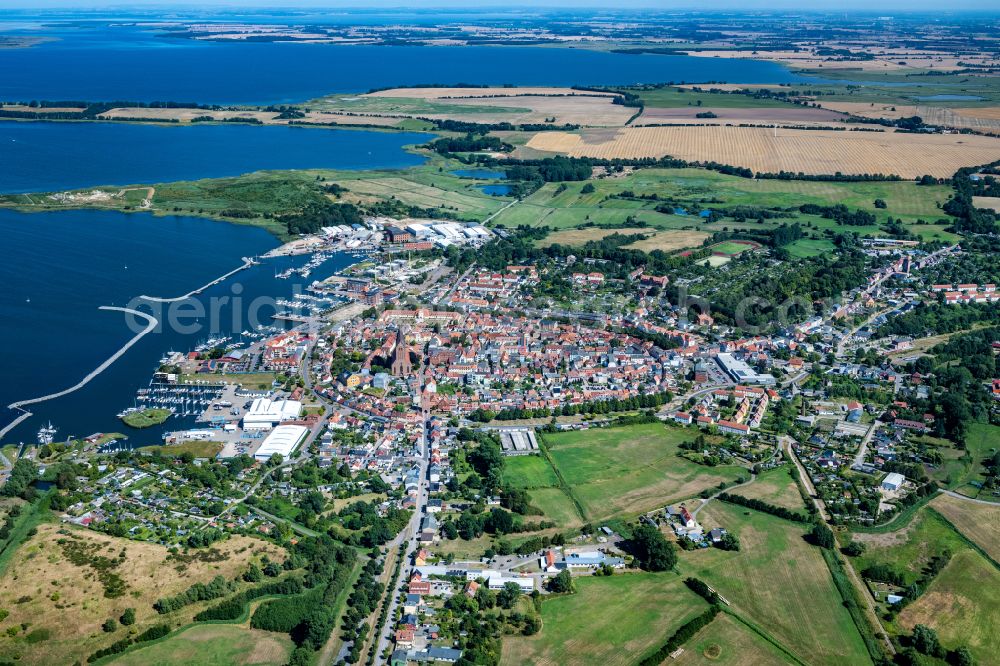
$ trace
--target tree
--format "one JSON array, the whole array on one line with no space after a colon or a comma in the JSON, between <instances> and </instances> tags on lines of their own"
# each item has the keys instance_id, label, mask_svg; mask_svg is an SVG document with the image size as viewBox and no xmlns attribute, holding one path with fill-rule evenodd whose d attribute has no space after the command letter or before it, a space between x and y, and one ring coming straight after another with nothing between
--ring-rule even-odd
<instances>
[{"instance_id":1,"label":"tree","mask_svg":"<svg viewBox=\"0 0 1000 666\"><path fill-rule=\"evenodd\" d=\"M923 624L918 624L914 628L911 640L913 647L920 653L930 656L943 656L943 651L935 631Z\"/></svg>"},{"instance_id":2,"label":"tree","mask_svg":"<svg viewBox=\"0 0 1000 666\"><path fill-rule=\"evenodd\" d=\"M975 661L969 649L965 646L960 646L951 654L951 662L956 666L975 666Z\"/></svg>"},{"instance_id":3,"label":"tree","mask_svg":"<svg viewBox=\"0 0 1000 666\"><path fill-rule=\"evenodd\" d=\"M119 618L121 625L126 626L132 626L135 622L135 608L127 608Z\"/></svg>"},{"instance_id":4,"label":"tree","mask_svg":"<svg viewBox=\"0 0 1000 666\"><path fill-rule=\"evenodd\" d=\"M863 554L866 548L864 542L853 541L844 548L843 552L847 555L853 557L857 557Z\"/></svg>"},{"instance_id":5,"label":"tree","mask_svg":"<svg viewBox=\"0 0 1000 666\"><path fill-rule=\"evenodd\" d=\"M493 534L508 534L514 531L514 522L512 514L500 508L494 507L484 521L483 528L486 532Z\"/></svg>"},{"instance_id":6,"label":"tree","mask_svg":"<svg viewBox=\"0 0 1000 666\"><path fill-rule=\"evenodd\" d=\"M810 539L814 544L823 548L831 549L835 547L835 538L832 532L828 526L821 522L817 522L813 526L809 533Z\"/></svg>"},{"instance_id":7,"label":"tree","mask_svg":"<svg viewBox=\"0 0 1000 666\"><path fill-rule=\"evenodd\" d=\"M520 587L515 582L507 582L497 595L497 602L501 608L508 609L512 608L515 604L521 592Z\"/></svg>"},{"instance_id":8,"label":"tree","mask_svg":"<svg viewBox=\"0 0 1000 666\"><path fill-rule=\"evenodd\" d=\"M571 575L568 569L563 569L562 571L550 580L549 587L550 591L554 593L568 593L573 592L573 584Z\"/></svg>"},{"instance_id":9,"label":"tree","mask_svg":"<svg viewBox=\"0 0 1000 666\"><path fill-rule=\"evenodd\" d=\"M671 569L676 565L677 559L676 548L666 540L658 529L648 524L643 524L636 529L630 542L633 553L641 568L651 571L665 571Z\"/></svg>"},{"instance_id":10,"label":"tree","mask_svg":"<svg viewBox=\"0 0 1000 666\"><path fill-rule=\"evenodd\" d=\"M103 623L102 627L103 631L107 633L111 633L115 631L118 626L117 622L114 619L110 618Z\"/></svg>"},{"instance_id":11,"label":"tree","mask_svg":"<svg viewBox=\"0 0 1000 666\"><path fill-rule=\"evenodd\" d=\"M261 581L263 577L263 573L258 565L254 564L251 564L247 571L243 575L242 577L244 581L253 583Z\"/></svg>"},{"instance_id":12,"label":"tree","mask_svg":"<svg viewBox=\"0 0 1000 666\"><path fill-rule=\"evenodd\" d=\"M730 551L740 551L740 544L738 538L733 534L727 531L721 538L718 544L718 547L723 550Z\"/></svg>"}]
</instances>

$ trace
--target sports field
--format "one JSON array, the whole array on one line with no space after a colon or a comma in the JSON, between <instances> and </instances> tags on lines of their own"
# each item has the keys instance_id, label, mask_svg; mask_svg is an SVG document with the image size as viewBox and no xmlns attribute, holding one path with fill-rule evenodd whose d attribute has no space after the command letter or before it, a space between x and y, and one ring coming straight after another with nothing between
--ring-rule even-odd
<instances>
[{"instance_id":1,"label":"sports field","mask_svg":"<svg viewBox=\"0 0 1000 666\"><path fill-rule=\"evenodd\" d=\"M536 134L527 144L527 148L577 157L613 158L674 157L691 161L715 161L749 168L757 172L789 172L811 174L893 174L912 179L927 174L939 177L950 177L961 167L989 163L1000 151L1000 139L975 135L909 134L890 132L857 132L853 131L776 129L749 127L629 127L620 130L612 137L555 131Z\"/></svg>"},{"instance_id":2,"label":"sports field","mask_svg":"<svg viewBox=\"0 0 1000 666\"><path fill-rule=\"evenodd\" d=\"M924 624L935 630L944 646L951 649L966 644L980 664L996 664L996 638L1000 633L1000 571L976 552L966 548L955 553L951 561L937 576L924 594L901 612L897 620L899 625L909 632L915 624Z\"/></svg>"},{"instance_id":3,"label":"sports field","mask_svg":"<svg viewBox=\"0 0 1000 666\"><path fill-rule=\"evenodd\" d=\"M805 663L837 665L869 663L869 658L863 642L848 612L843 606L820 550L804 540L805 526L761 513L714 501L699 514L699 522L721 525L738 536L741 546L740 552L726 552L714 549L681 553L681 568L683 575L695 575L714 587L731 602L734 610L747 620L764 629Z\"/></svg>"},{"instance_id":4,"label":"sports field","mask_svg":"<svg viewBox=\"0 0 1000 666\"><path fill-rule=\"evenodd\" d=\"M931 502L930 506L941 514L964 535L975 543L985 551L995 560L1000 562L1000 504L988 505L962 500L945 495L940 495Z\"/></svg>"},{"instance_id":5,"label":"sports field","mask_svg":"<svg viewBox=\"0 0 1000 666\"><path fill-rule=\"evenodd\" d=\"M110 662L116 666L250 666L281 666L287 662L293 646L291 641L285 634L252 629L242 626L218 624L206 624L193 626L160 642L128 653Z\"/></svg>"},{"instance_id":6,"label":"sports field","mask_svg":"<svg viewBox=\"0 0 1000 666\"><path fill-rule=\"evenodd\" d=\"M708 467L696 464L677 456L679 443L694 438L693 431L677 428L668 428L658 423L612 428L604 428L548 434L543 437L549 454L571 493L581 504L588 520L597 521L614 517L635 516L674 501L694 496L704 489L748 475L748 470L735 466Z\"/></svg>"},{"instance_id":7,"label":"sports field","mask_svg":"<svg viewBox=\"0 0 1000 666\"><path fill-rule=\"evenodd\" d=\"M564 664L603 666L632 665L645 653L660 645L681 625L706 609L706 602L687 589L679 575L668 573L630 573L604 577L583 577L574 579L577 593L544 600L542 604L542 631L531 637L512 636L504 638L501 664L509 666L528 664L539 666L560 666Z\"/></svg>"}]
</instances>

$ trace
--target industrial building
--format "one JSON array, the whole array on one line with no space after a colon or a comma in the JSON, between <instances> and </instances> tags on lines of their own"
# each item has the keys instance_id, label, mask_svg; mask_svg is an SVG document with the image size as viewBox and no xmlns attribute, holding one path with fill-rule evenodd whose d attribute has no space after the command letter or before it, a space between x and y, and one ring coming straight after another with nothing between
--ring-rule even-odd
<instances>
[{"instance_id":1,"label":"industrial building","mask_svg":"<svg viewBox=\"0 0 1000 666\"><path fill-rule=\"evenodd\" d=\"M884 490L891 491L897 491L901 487L905 480L905 478L902 474L893 472L895 473L889 473L883 480L881 486Z\"/></svg>"},{"instance_id":2,"label":"industrial building","mask_svg":"<svg viewBox=\"0 0 1000 666\"><path fill-rule=\"evenodd\" d=\"M716 357L717 362L723 370L735 381L740 384L764 384L769 385L774 384L776 380L773 375L767 374L759 374L745 362L735 358L732 354L726 353L719 353Z\"/></svg>"},{"instance_id":3,"label":"industrial building","mask_svg":"<svg viewBox=\"0 0 1000 666\"><path fill-rule=\"evenodd\" d=\"M295 425L281 425L274 428L263 441L259 449L255 452L254 457L258 462L263 462L271 458L276 453L287 459L305 437L308 431L305 426Z\"/></svg>"},{"instance_id":4,"label":"industrial building","mask_svg":"<svg viewBox=\"0 0 1000 666\"><path fill-rule=\"evenodd\" d=\"M301 412L301 402L290 400L273 400L266 398L256 398L243 418L243 430L270 430L279 423L298 418Z\"/></svg>"},{"instance_id":5,"label":"industrial building","mask_svg":"<svg viewBox=\"0 0 1000 666\"><path fill-rule=\"evenodd\" d=\"M530 454L538 451L538 444L533 429L521 428L515 429L504 429L500 430L501 445L505 456L509 456Z\"/></svg>"}]
</instances>

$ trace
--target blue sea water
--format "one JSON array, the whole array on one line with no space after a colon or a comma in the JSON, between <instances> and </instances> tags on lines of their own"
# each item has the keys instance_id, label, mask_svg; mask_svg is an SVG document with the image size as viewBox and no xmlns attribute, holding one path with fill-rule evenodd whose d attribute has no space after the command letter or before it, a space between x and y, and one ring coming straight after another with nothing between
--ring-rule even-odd
<instances>
[{"instance_id":1,"label":"blue sea water","mask_svg":"<svg viewBox=\"0 0 1000 666\"><path fill-rule=\"evenodd\" d=\"M403 146L424 143L433 137L428 134L279 126L217 125L170 126L120 123L0 121L0 163L8 166L0 171L0 193L62 190L100 185L167 182L212 177L232 176L264 169L336 168L359 169L413 166L424 161L421 156L401 150Z\"/></svg>"},{"instance_id":2,"label":"blue sea water","mask_svg":"<svg viewBox=\"0 0 1000 666\"><path fill-rule=\"evenodd\" d=\"M583 49L500 46L377 46L281 43L225 43L163 37L146 29L97 25L86 27L45 27L32 30L29 34L54 36L59 39L28 48L0 49L0 100L88 100L183 101L260 104L302 101L330 93L363 92L374 88L425 83L457 83L541 85L607 85L643 82L740 83L817 81L794 73L777 64L759 61L703 58L686 56L620 54Z\"/></svg>"},{"instance_id":3,"label":"blue sea water","mask_svg":"<svg viewBox=\"0 0 1000 666\"><path fill-rule=\"evenodd\" d=\"M5 352L0 393L0 428L19 415L4 407L14 401L46 395L73 386L136 334L123 313L97 310L101 305L128 306L153 314L164 324L148 335L82 389L58 399L28 407L35 416L21 423L3 441L33 443L39 426L51 420L59 429L58 438L128 430L114 415L132 404L136 389L146 386L162 355L169 350L187 351L208 338L249 328L251 304L258 298L286 298L304 286L302 279L275 280L273 272L306 262L307 257L267 259L194 298L205 306L205 316L178 320L182 327L169 325L171 308L132 300L143 294L165 297L180 296L241 265L240 257L261 254L279 243L274 237L261 229L186 217L154 217L150 214L101 211L74 211L27 214L0 209L0 228L5 260L0 263L0 342ZM336 255L317 269L304 283L327 277L353 261L349 255ZM133 444L158 443L160 428L132 432ZM264 303L257 314L263 324L272 324L270 316L283 308ZM209 316L211 302L221 296L229 299L219 303L218 316ZM176 430L183 422L175 416L164 427ZM193 305L173 306L175 314Z\"/></svg>"}]
</instances>

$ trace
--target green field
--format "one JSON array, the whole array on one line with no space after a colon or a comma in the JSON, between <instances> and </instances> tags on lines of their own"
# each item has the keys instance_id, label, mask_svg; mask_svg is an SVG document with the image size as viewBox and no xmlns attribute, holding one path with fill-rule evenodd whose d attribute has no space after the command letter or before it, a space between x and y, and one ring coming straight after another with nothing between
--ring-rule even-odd
<instances>
[{"instance_id":1,"label":"green field","mask_svg":"<svg viewBox=\"0 0 1000 666\"><path fill-rule=\"evenodd\" d=\"M707 527L711 524L721 525L738 536L741 546L740 552L729 552L713 549L681 553L681 570L684 575L695 575L711 585L732 604L732 608L744 619L763 629L804 663L837 665L870 663L869 655L848 611L844 608L820 549L806 542L803 537L807 527L765 514L714 501L699 514L699 521Z\"/></svg>"},{"instance_id":2,"label":"green field","mask_svg":"<svg viewBox=\"0 0 1000 666\"><path fill-rule=\"evenodd\" d=\"M976 485L984 480L986 470L983 464L984 459L994 454L1000 447L1000 426L978 423L969 424L966 440L966 448L969 458L964 461L963 470L953 478L952 488L960 493L974 498L979 495L980 488Z\"/></svg>"},{"instance_id":3,"label":"green field","mask_svg":"<svg viewBox=\"0 0 1000 666\"><path fill-rule=\"evenodd\" d=\"M174 444L143 447L139 451L159 452L163 456L179 456L186 453L190 453L196 458L213 458L221 452L223 448L223 444L219 442L205 441L190 441Z\"/></svg>"},{"instance_id":4,"label":"green field","mask_svg":"<svg viewBox=\"0 0 1000 666\"><path fill-rule=\"evenodd\" d=\"M536 455L506 457L503 475L504 483L516 488L543 488L558 485L558 480L551 466L543 457Z\"/></svg>"},{"instance_id":5,"label":"green field","mask_svg":"<svg viewBox=\"0 0 1000 666\"><path fill-rule=\"evenodd\" d=\"M951 526L935 514L924 509L918 512L907 526L893 533L879 534L857 533L853 535L854 539L865 543L866 551L863 555L853 559L855 568L860 571L875 563L887 564L903 573L907 584L914 582L920 575L924 567L932 557L948 549L954 553L968 548Z\"/></svg>"},{"instance_id":6,"label":"green field","mask_svg":"<svg viewBox=\"0 0 1000 666\"><path fill-rule=\"evenodd\" d=\"M795 479L791 476L792 466L789 464L761 473L752 484L734 491L745 497L759 499L770 504L794 510L805 512L805 506Z\"/></svg>"},{"instance_id":7,"label":"green field","mask_svg":"<svg viewBox=\"0 0 1000 666\"><path fill-rule=\"evenodd\" d=\"M512 105L505 106L497 105L484 106L469 104L462 104L458 101L451 100L443 102L419 98L349 95L330 95L303 103L312 111L359 113L382 115L417 115L421 116L436 115L496 114L501 113L515 114L529 112L529 109ZM359 122L363 123L365 118L359 118Z\"/></svg>"},{"instance_id":8,"label":"green field","mask_svg":"<svg viewBox=\"0 0 1000 666\"><path fill-rule=\"evenodd\" d=\"M732 616L722 613L711 624L704 628L685 644L683 653L671 663L686 666L712 665L717 666L762 666L788 663L789 658L774 646Z\"/></svg>"},{"instance_id":9,"label":"green field","mask_svg":"<svg viewBox=\"0 0 1000 666\"><path fill-rule=\"evenodd\" d=\"M583 524L575 505L570 497L560 488L551 487L549 488L537 488L529 491L532 505L543 511L545 518L554 522L560 530L579 528Z\"/></svg>"},{"instance_id":10,"label":"green field","mask_svg":"<svg viewBox=\"0 0 1000 666\"><path fill-rule=\"evenodd\" d=\"M734 256L753 248L755 246L749 244L732 241L727 241L711 246L709 249L714 253L723 254L729 256Z\"/></svg>"},{"instance_id":11,"label":"green field","mask_svg":"<svg viewBox=\"0 0 1000 666\"><path fill-rule=\"evenodd\" d=\"M693 213L708 207L717 210L739 205L782 208L795 208L808 203L823 205L841 204L872 212L881 225L890 217L902 219L909 230L927 239L955 240L956 236L943 230L945 225L933 224L945 216L937 205L946 201L951 191L947 186L918 186L912 182L874 182L856 183L768 180L752 180L701 169L642 169L620 178L590 181L595 192L582 193L583 183L547 184L516 205L498 215L494 222L509 227L524 225L566 229L588 223L625 226L630 216L657 230L695 230L708 232L744 228L752 229L771 228L783 223L797 222L806 227L807 237L788 247L797 256L821 253L833 247L825 231L844 230L836 222L816 216L796 213L794 218L765 220L762 226L752 219L742 223L726 218L710 223L695 216L656 212L655 208L664 200ZM662 201L610 198L628 190L636 195L657 194ZM879 226L848 228L862 235L879 235ZM887 209L874 208L875 199L885 200Z\"/></svg>"},{"instance_id":12,"label":"green field","mask_svg":"<svg viewBox=\"0 0 1000 666\"><path fill-rule=\"evenodd\" d=\"M748 470L735 466L708 467L696 464L678 456L679 444L694 438L694 431L677 428L668 428L658 423L547 434L542 438L552 460L573 497L581 504L588 520L597 521L615 517L634 516L675 501L697 495L701 490L748 475Z\"/></svg>"},{"instance_id":13,"label":"green field","mask_svg":"<svg viewBox=\"0 0 1000 666\"><path fill-rule=\"evenodd\" d=\"M647 90L637 89L633 90L642 100L647 107L673 108L700 105L704 107L727 108L794 108L793 104L773 99L756 99L748 95L691 91L691 90L667 87L653 90ZM711 88L711 84L706 84L704 88Z\"/></svg>"},{"instance_id":14,"label":"green field","mask_svg":"<svg viewBox=\"0 0 1000 666\"><path fill-rule=\"evenodd\" d=\"M915 624L924 624L935 630L944 646L950 650L966 644L980 664L997 664L996 638L1000 632L1000 571L976 552L967 548L956 553L949 564L942 570L924 593L913 603L902 611L898 618L898 624L909 633Z\"/></svg>"},{"instance_id":15,"label":"green field","mask_svg":"<svg viewBox=\"0 0 1000 666\"><path fill-rule=\"evenodd\" d=\"M286 663L293 647L292 642L286 635L232 625L216 624L194 625L161 641L130 652L110 662L116 666L201 666L272 665L279 666Z\"/></svg>"},{"instance_id":16,"label":"green field","mask_svg":"<svg viewBox=\"0 0 1000 666\"><path fill-rule=\"evenodd\" d=\"M604 577L584 577L575 579L576 593L544 600L542 604L542 631L533 637L504 637L501 664L512 666L528 664L539 666L571 664L578 666L592 665L597 666L632 665L645 653L659 646L681 625L706 609L705 602L687 589L678 575L667 573L630 573Z\"/></svg>"}]
</instances>

